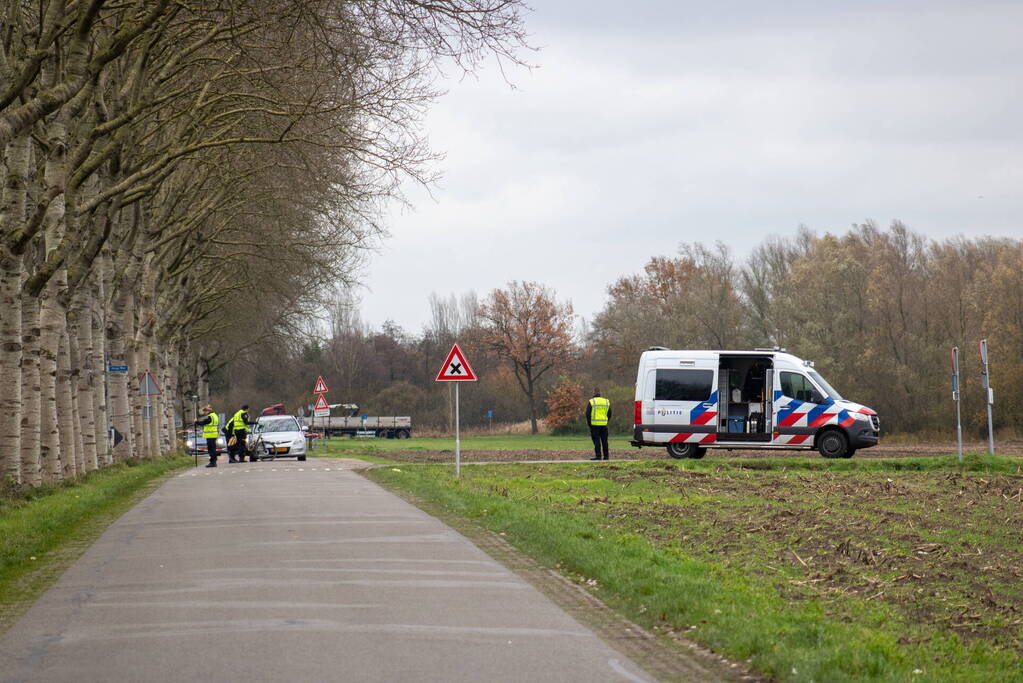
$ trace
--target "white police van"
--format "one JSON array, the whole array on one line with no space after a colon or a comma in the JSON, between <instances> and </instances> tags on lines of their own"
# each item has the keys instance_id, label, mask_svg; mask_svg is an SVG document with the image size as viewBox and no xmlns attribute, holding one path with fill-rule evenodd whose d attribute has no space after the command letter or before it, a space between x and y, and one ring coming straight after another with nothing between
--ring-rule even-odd
<instances>
[{"instance_id":1,"label":"white police van","mask_svg":"<svg viewBox=\"0 0 1023 683\"><path fill-rule=\"evenodd\" d=\"M756 349L751 351L677 350L653 347L641 354L636 385L633 446L664 446L673 458L702 458L707 448L744 449L817 449L825 458L849 458L859 449L878 444L880 425L876 411L844 399L813 369L813 364L779 349Z\"/></svg>"}]
</instances>

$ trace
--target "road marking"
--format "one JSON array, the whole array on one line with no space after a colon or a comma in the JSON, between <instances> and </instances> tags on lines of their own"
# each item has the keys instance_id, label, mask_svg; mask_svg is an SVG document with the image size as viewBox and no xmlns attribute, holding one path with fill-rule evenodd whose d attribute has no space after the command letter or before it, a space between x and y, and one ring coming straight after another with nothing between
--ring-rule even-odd
<instances>
[{"instance_id":1,"label":"road marking","mask_svg":"<svg viewBox=\"0 0 1023 683\"><path fill-rule=\"evenodd\" d=\"M633 674L626 669L615 659L609 659L608 664L610 668L624 678L635 683L648 683L648 679L642 678Z\"/></svg>"}]
</instances>

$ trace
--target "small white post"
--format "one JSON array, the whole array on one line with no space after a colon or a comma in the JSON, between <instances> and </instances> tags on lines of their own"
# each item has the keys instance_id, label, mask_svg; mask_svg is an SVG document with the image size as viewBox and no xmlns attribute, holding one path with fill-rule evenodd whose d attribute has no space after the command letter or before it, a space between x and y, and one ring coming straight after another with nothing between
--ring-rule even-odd
<instances>
[{"instance_id":1,"label":"small white post","mask_svg":"<svg viewBox=\"0 0 1023 683\"><path fill-rule=\"evenodd\" d=\"M459 382L454 382L455 386L455 423L456 447L455 451L456 457L456 478L460 478L460 437L459 414Z\"/></svg>"}]
</instances>

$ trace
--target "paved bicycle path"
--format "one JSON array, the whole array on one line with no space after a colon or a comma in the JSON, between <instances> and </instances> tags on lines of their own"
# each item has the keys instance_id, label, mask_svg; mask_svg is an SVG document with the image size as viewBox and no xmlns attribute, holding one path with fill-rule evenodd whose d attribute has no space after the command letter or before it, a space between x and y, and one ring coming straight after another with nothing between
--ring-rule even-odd
<instances>
[{"instance_id":1,"label":"paved bicycle path","mask_svg":"<svg viewBox=\"0 0 1023 683\"><path fill-rule=\"evenodd\" d=\"M650 681L648 676L528 584L447 526L341 465L322 461L246 463L187 471L173 478L113 524L64 576L0 639L0 681L41 681L404 681Z\"/></svg>"}]
</instances>

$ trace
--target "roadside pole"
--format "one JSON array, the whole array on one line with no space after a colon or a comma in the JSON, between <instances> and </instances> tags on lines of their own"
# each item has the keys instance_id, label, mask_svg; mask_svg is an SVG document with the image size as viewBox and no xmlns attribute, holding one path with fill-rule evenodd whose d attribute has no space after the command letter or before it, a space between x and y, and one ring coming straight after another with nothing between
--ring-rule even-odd
<instances>
[{"instance_id":1,"label":"roadside pole","mask_svg":"<svg viewBox=\"0 0 1023 683\"><path fill-rule=\"evenodd\" d=\"M459 409L460 405L459 396L459 384L455 383L455 426L456 446L455 450L456 460L456 478L460 478L460 432Z\"/></svg>"},{"instance_id":2,"label":"roadside pole","mask_svg":"<svg viewBox=\"0 0 1023 683\"><path fill-rule=\"evenodd\" d=\"M197 411L198 395L192 392L191 399L193 406L193 452L195 459L195 467L198 467L198 438L197 417Z\"/></svg>"},{"instance_id":3,"label":"roadside pole","mask_svg":"<svg viewBox=\"0 0 1023 683\"><path fill-rule=\"evenodd\" d=\"M326 427L329 425L330 408L324 394L330 392L322 376L318 376L314 385L313 394L317 397L312 408L312 424L311 428L315 433L315 420L317 416L322 417L327 417ZM310 433L307 439L310 450L316 449L317 445L316 443L317 439ZM325 435L327 430L325 426Z\"/></svg>"},{"instance_id":4,"label":"roadside pole","mask_svg":"<svg viewBox=\"0 0 1023 683\"><path fill-rule=\"evenodd\" d=\"M957 459L959 463L963 462L962 430L961 423L961 405L959 383L959 351L958 347L953 347L952 352L952 398L956 405L956 422L957 444Z\"/></svg>"},{"instance_id":5,"label":"roadside pole","mask_svg":"<svg viewBox=\"0 0 1023 683\"><path fill-rule=\"evenodd\" d=\"M988 356L988 347L986 338L980 341L980 350L983 369L981 373L982 381L982 385L985 391L985 400L987 413L989 444L989 454L994 455L993 424L992 412L993 398L993 389L990 385L990 372Z\"/></svg>"},{"instance_id":6,"label":"roadside pole","mask_svg":"<svg viewBox=\"0 0 1023 683\"><path fill-rule=\"evenodd\" d=\"M459 383L466 381L478 381L456 341L452 347L434 381L455 382L455 388L454 395L455 399L454 422L456 442L455 446L455 470L456 478L460 478L460 419Z\"/></svg>"}]
</instances>

